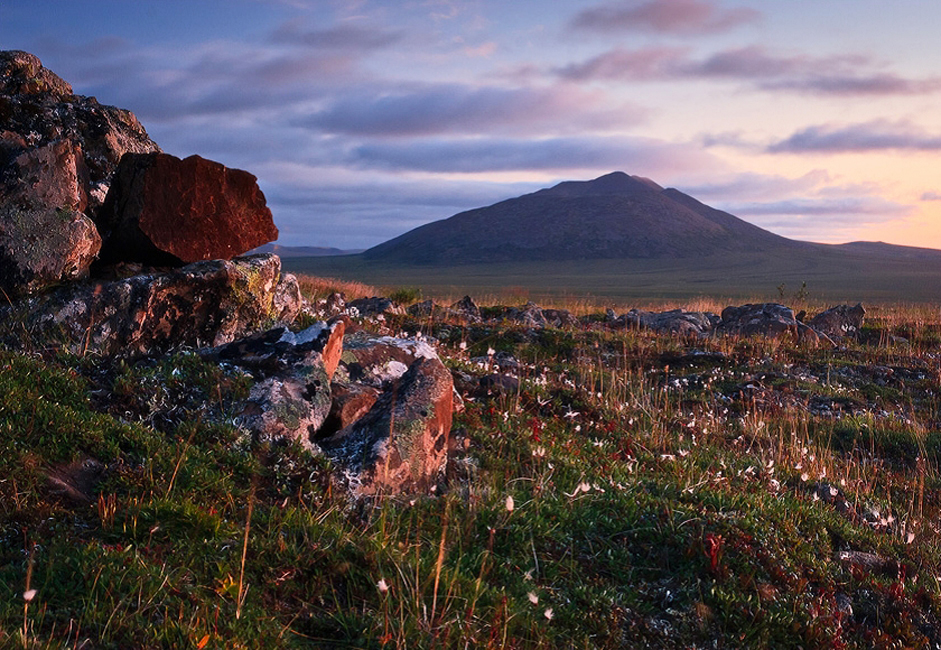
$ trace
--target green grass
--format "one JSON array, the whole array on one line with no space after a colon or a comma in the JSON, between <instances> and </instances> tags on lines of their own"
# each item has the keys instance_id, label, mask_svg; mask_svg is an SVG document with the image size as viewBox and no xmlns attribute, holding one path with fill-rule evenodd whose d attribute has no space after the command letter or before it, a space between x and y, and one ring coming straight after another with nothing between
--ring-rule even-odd
<instances>
[{"instance_id":1,"label":"green grass","mask_svg":"<svg viewBox=\"0 0 941 650\"><path fill-rule=\"evenodd\" d=\"M941 537L939 377L930 309L876 314L871 342L829 351L762 339L685 340L642 332L610 332L594 327L534 332L509 324L471 326L388 317L388 332L421 330L439 338L441 354L452 368L483 375L469 360L491 348L512 353L521 363L519 392L467 401L454 423L454 435L462 442L436 492L355 504L332 485L330 463L295 446L254 443L238 426L237 404L247 392L244 376L185 353L132 363L0 349L0 646L18 648L126 648L646 648L864 648L931 647L941 641ZM107 467L90 503L73 503L51 491L46 476L57 467L91 456ZM871 571L841 559L840 552L871 552L886 560L884 569ZM809 407L821 399L847 399L856 412L822 414ZM895 369L889 381L875 385L863 371L876 365ZM852 512L819 497L824 483L843 494ZM683 355L692 349L720 353L701 363ZM908 345L879 342L906 332Z\"/></svg>"}]
</instances>

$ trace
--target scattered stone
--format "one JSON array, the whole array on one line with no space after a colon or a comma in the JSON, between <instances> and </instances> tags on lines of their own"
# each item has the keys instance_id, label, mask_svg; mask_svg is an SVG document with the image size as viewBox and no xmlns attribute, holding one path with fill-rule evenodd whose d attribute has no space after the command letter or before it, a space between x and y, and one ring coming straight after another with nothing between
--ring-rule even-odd
<instances>
[{"instance_id":1,"label":"scattered stone","mask_svg":"<svg viewBox=\"0 0 941 650\"><path fill-rule=\"evenodd\" d=\"M406 313L402 307L390 299L383 297L372 297L358 299L347 303L345 311L351 316L368 317L372 317L390 315L398 316Z\"/></svg>"},{"instance_id":2,"label":"scattered stone","mask_svg":"<svg viewBox=\"0 0 941 650\"><path fill-rule=\"evenodd\" d=\"M402 377L380 397L366 415L320 444L326 454L343 468L346 483L354 496L380 495L425 490L435 483L446 465L453 406L453 382L447 368L436 358L420 358L413 363Z\"/></svg>"},{"instance_id":3,"label":"scattered stone","mask_svg":"<svg viewBox=\"0 0 941 650\"><path fill-rule=\"evenodd\" d=\"M469 295L465 295L462 299L452 304L450 309L464 318L468 323L479 323L482 319L480 310L478 306Z\"/></svg>"},{"instance_id":4,"label":"scattered stone","mask_svg":"<svg viewBox=\"0 0 941 650\"><path fill-rule=\"evenodd\" d=\"M254 332L273 320L275 297L280 277L280 259L273 255L256 255L229 261L220 260L196 263L176 270L143 274L116 281L73 285L0 309L0 317L16 317L27 323L33 332L76 353L95 352L100 354L136 356L160 353L179 346L218 346Z\"/></svg>"},{"instance_id":5,"label":"scattered stone","mask_svg":"<svg viewBox=\"0 0 941 650\"><path fill-rule=\"evenodd\" d=\"M519 393L520 383L519 379L514 376L505 374L494 373L479 378L479 388L476 394L479 396L498 396L515 395Z\"/></svg>"},{"instance_id":6,"label":"scattered stone","mask_svg":"<svg viewBox=\"0 0 941 650\"><path fill-rule=\"evenodd\" d=\"M715 329L719 333L747 336L765 336L773 338L784 336L790 336L795 340L815 345L820 342L832 343L829 338L797 320L792 310L786 306L774 303L748 304L741 306L729 306L724 309L721 316L721 321Z\"/></svg>"},{"instance_id":7,"label":"scattered stone","mask_svg":"<svg viewBox=\"0 0 941 650\"><path fill-rule=\"evenodd\" d=\"M846 305L840 305L829 309L815 316L809 323L811 327L835 340L840 340L846 337L854 338L858 336L865 314L865 310L860 302L853 307Z\"/></svg>"},{"instance_id":8,"label":"scattered stone","mask_svg":"<svg viewBox=\"0 0 941 650\"><path fill-rule=\"evenodd\" d=\"M49 469L46 474L47 487L52 494L74 505L87 505L95 501L95 490L105 476L106 466L95 458L85 457L66 464L56 466Z\"/></svg>"},{"instance_id":9,"label":"scattered stone","mask_svg":"<svg viewBox=\"0 0 941 650\"><path fill-rule=\"evenodd\" d=\"M173 266L213 259L230 259L276 239L278 232L255 176L243 170L233 169L195 155L184 159L162 153L124 155L118 167L110 191L96 221L104 240L100 259L105 263L124 261Z\"/></svg>"},{"instance_id":10,"label":"scattered stone","mask_svg":"<svg viewBox=\"0 0 941 650\"><path fill-rule=\"evenodd\" d=\"M410 316L423 319L432 318L442 319L448 312L442 307L433 302L433 300L429 299L409 306L405 312Z\"/></svg>"},{"instance_id":11,"label":"scattered stone","mask_svg":"<svg viewBox=\"0 0 941 650\"><path fill-rule=\"evenodd\" d=\"M611 328L647 329L660 333L667 333L682 336L701 336L711 333L718 324L720 320L719 316L710 312L688 312L681 309L677 309L658 313L634 309L618 318L611 318L615 315L612 309L608 315Z\"/></svg>"}]
</instances>

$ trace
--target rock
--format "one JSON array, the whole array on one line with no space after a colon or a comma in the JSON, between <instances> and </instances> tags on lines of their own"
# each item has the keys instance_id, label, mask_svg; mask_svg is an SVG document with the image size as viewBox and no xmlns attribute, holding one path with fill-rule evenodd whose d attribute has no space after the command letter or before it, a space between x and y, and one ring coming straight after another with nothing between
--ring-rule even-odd
<instances>
[{"instance_id":1,"label":"rock","mask_svg":"<svg viewBox=\"0 0 941 650\"><path fill-rule=\"evenodd\" d=\"M414 339L404 339L386 336L377 338L365 332L358 333L344 337L342 363L348 381L359 382L380 389L400 378L418 358L437 359L438 355L429 343Z\"/></svg>"},{"instance_id":2,"label":"rock","mask_svg":"<svg viewBox=\"0 0 941 650\"><path fill-rule=\"evenodd\" d=\"M130 112L99 104L95 99L74 95L70 85L42 66L38 58L22 51L2 51L0 55L0 289L10 298L36 293L58 283L84 277L101 246L101 239L93 223L92 214L100 205L120 156L127 151L160 151Z\"/></svg>"},{"instance_id":3,"label":"rock","mask_svg":"<svg viewBox=\"0 0 941 650\"><path fill-rule=\"evenodd\" d=\"M380 392L374 388L367 385L339 382L334 382L331 387L332 397L332 403L328 417L322 428L320 437L331 437L341 430L352 425L370 410L380 396Z\"/></svg>"},{"instance_id":4,"label":"rock","mask_svg":"<svg viewBox=\"0 0 941 650\"><path fill-rule=\"evenodd\" d=\"M411 365L406 373L387 390L364 416L332 437L320 443L325 453L344 470L345 481L354 496L382 495L423 490L434 484L446 466L453 405L453 385L450 373L438 359L420 358Z\"/></svg>"},{"instance_id":5,"label":"rock","mask_svg":"<svg viewBox=\"0 0 941 650\"><path fill-rule=\"evenodd\" d=\"M25 152L59 142L66 143L81 153L82 166L87 173L83 177L83 192L87 198L88 215L92 216L104 200L113 174L124 153L159 152L160 148L149 137L134 115L129 111L101 104L93 97L74 95L70 85L42 66L40 60L32 54L20 51L1 51L0 56L0 184L5 184L17 176L10 164Z\"/></svg>"},{"instance_id":6,"label":"rock","mask_svg":"<svg viewBox=\"0 0 941 650\"><path fill-rule=\"evenodd\" d=\"M329 414L331 405L331 385L322 357L318 352L310 351L302 358L289 365L287 370L266 378L252 387L247 405L242 413L243 424L258 440L275 442L284 439L294 439L311 452L319 453L320 449L313 441Z\"/></svg>"},{"instance_id":7,"label":"rock","mask_svg":"<svg viewBox=\"0 0 941 650\"><path fill-rule=\"evenodd\" d=\"M859 333L866 311L860 303L853 307L846 305L840 305L829 309L816 315L809 323L816 331L821 332L835 340L839 340L845 337L855 338Z\"/></svg>"},{"instance_id":8,"label":"rock","mask_svg":"<svg viewBox=\"0 0 941 650\"><path fill-rule=\"evenodd\" d=\"M478 306L469 295L465 295L462 299L452 304L450 308L452 312L456 313L469 323L479 323L482 319L480 310Z\"/></svg>"},{"instance_id":9,"label":"rock","mask_svg":"<svg viewBox=\"0 0 941 650\"><path fill-rule=\"evenodd\" d=\"M404 315L406 312L402 307L390 299L383 297L372 297L358 299L347 303L345 311L351 316L368 317L372 317L390 315Z\"/></svg>"},{"instance_id":10,"label":"rock","mask_svg":"<svg viewBox=\"0 0 941 650\"><path fill-rule=\"evenodd\" d=\"M531 328L543 328L548 324L543 314L543 310L537 305L531 301L526 303L522 308L516 309L511 309L507 315L508 320L514 321Z\"/></svg>"},{"instance_id":11,"label":"rock","mask_svg":"<svg viewBox=\"0 0 941 650\"><path fill-rule=\"evenodd\" d=\"M8 204L0 206L0 293L0 302L39 292L64 281L85 278L102 242L92 221L80 212L66 209L21 209Z\"/></svg>"},{"instance_id":12,"label":"rock","mask_svg":"<svg viewBox=\"0 0 941 650\"><path fill-rule=\"evenodd\" d=\"M282 274L274 293L272 305L272 317L279 322L293 322L300 313L309 307L306 300L303 296L297 278L292 274Z\"/></svg>"},{"instance_id":13,"label":"rock","mask_svg":"<svg viewBox=\"0 0 941 650\"><path fill-rule=\"evenodd\" d=\"M341 321L333 323L318 322L299 332L295 333L285 327L277 327L236 340L218 347L201 350L200 355L203 359L232 364L263 376L286 373L291 366L306 360L311 353L316 353L322 360L328 379L332 379L341 358L345 324Z\"/></svg>"},{"instance_id":14,"label":"rock","mask_svg":"<svg viewBox=\"0 0 941 650\"><path fill-rule=\"evenodd\" d=\"M677 309L658 313L633 309L620 317L614 318L613 310L608 315L610 327L617 328L648 329L660 333L667 333L682 336L701 336L712 332L720 320L719 316L710 312L688 312L681 309Z\"/></svg>"},{"instance_id":15,"label":"rock","mask_svg":"<svg viewBox=\"0 0 941 650\"><path fill-rule=\"evenodd\" d=\"M510 375L494 373L479 378L479 386L476 395L481 397L501 395L519 395L520 382L517 377Z\"/></svg>"},{"instance_id":16,"label":"rock","mask_svg":"<svg viewBox=\"0 0 941 650\"><path fill-rule=\"evenodd\" d=\"M776 338L783 336L791 336L794 340L815 345L821 341L833 345L829 338L817 332L812 328L798 321L790 308L776 303L766 303L762 304L748 304L741 306L729 306L724 309L721 316L721 321L716 328L717 333L745 336L765 336Z\"/></svg>"},{"instance_id":17,"label":"rock","mask_svg":"<svg viewBox=\"0 0 941 650\"><path fill-rule=\"evenodd\" d=\"M126 154L120 162L106 200L95 222L104 238L100 259L105 263L125 261L157 265L176 265L214 259L231 259L261 245L277 239L278 233L255 176L243 170L232 169L194 155L184 159L162 153Z\"/></svg>"},{"instance_id":18,"label":"rock","mask_svg":"<svg viewBox=\"0 0 941 650\"><path fill-rule=\"evenodd\" d=\"M137 356L165 351L178 346L218 346L259 330L264 325L273 321L275 297L280 277L280 259L273 255L255 255L231 261L218 260L193 264L176 270L143 274L116 281L72 285L0 310L0 317L20 318L36 336L60 343L75 353L94 352L101 354Z\"/></svg>"}]
</instances>

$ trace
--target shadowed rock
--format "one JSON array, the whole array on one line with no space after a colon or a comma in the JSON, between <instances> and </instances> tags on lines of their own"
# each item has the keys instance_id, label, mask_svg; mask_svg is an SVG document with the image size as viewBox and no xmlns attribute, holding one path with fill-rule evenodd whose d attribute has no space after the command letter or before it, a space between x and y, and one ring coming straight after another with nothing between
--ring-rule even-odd
<instances>
[{"instance_id":1,"label":"shadowed rock","mask_svg":"<svg viewBox=\"0 0 941 650\"><path fill-rule=\"evenodd\" d=\"M631 311L615 319L611 313L612 320L610 326L614 328L647 329L660 333L676 334L681 336L694 335L702 335L710 333L720 321L719 315L707 312L689 312L679 309L658 313L632 309Z\"/></svg>"},{"instance_id":2,"label":"shadowed rock","mask_svg":"<svg viewBox=\"0 0 941 650\"><path fill-rule=\"evenodd\" d=\"M792 309L776 303L765 303L763 304L748 304L741 306L728 306L722 312L721 321L716 329L718 333L746 336L765 336L773 338L784 336L790 336L795 340L815 345L820 342L833 343L829 338L797 320Z\"/></svg>"},{"instance_id":3,"label":"shadowed rock","mask_svg":"<svg viewBox=\"0 0 941 650\"><path fill-rule=\"evenodd\" d=\"M102 262L133 261L156 265L176 265L212 259L230 259L277 238L278 232L255 176L245 171L227 168L221 164L194 155L182 160L167 154L130 154L122 158L107 198L96 222L105 240L101 253Z\"/></svg>"},{"instance_id":4,"label":"shadowed rock","mask_svg":"<svg viewBox=\"0 0 941 650\"><path fill-rule=\"evenodd\" d=\"M865 310L859 302L856 306L840 305L829 309L815 316L808 324L815 329L836 340L846 337L854 338L858 335L865 315Z\"/></svg>"}]
</instances>

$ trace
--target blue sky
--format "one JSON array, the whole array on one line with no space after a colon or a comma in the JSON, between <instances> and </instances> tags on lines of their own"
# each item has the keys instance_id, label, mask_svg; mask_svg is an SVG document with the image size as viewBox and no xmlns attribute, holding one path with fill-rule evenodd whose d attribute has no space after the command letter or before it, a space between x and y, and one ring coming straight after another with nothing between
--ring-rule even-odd
<instances>
[{"instance_id":1,"label":"blue sky","mask_svg":"<svg viewBox=\"0 0 941 650\"><path fill-rule=\"evenodd\" d=\"M578 0L563 2L524 0L204 0L98 1L4 0L0 5L0 47L31 51L81 93L134 111L163 150L181 156L196 153L257 174L281 231L281 244L358 248L373 245L419 225L569 179L589 179L614 170L649 177L785 236L829 243L867 239L941 248L941 180L936 171L941 145L941 52L935 32L941 21L941 3L915 0L896 3L872 0Z\"/></svg>"}]
</instances>

